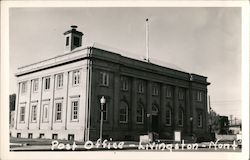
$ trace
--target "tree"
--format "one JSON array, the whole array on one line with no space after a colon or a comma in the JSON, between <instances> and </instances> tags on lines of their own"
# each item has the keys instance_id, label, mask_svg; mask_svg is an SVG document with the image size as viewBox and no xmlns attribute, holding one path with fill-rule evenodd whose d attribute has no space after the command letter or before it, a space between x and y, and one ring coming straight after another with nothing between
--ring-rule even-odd
<instances>
[{"instance_id":1,"label":"tree","mask_svg":"<svg viewBox=\"0 0 250 160\"><path fill-rule=\"evenodd\" d=\"M16 98L16 94L13 94L9 95L9 125L11 122L11 112L15 110Z\"/></svg>"},{"instance_id":2,"label":"tree","mask_svg":"<svg viewBox=\"0 0 250 160\"><path fill-rule=\"evenodd\" d=\"M210 132L213 133L219 133L220 131L220 115L216 113L216 112L211 109L208 115L209 119Z\"/></svg>"},{"instance_id":3,"label":"tree","mask_svg":"<svg viewBox=\"0 0 250 160\"><path fill-rule=\"evenodd\" d=\"M16 96L16 94L13 94L9 95L9 110L10 112L14 110L15 110Z\"/></svg>"}]
</instances>

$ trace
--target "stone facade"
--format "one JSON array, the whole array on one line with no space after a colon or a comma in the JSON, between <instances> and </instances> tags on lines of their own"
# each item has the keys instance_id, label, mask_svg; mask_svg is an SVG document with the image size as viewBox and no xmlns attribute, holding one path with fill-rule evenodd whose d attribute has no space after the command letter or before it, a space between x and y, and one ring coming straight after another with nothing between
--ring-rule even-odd
<instances>
[{"instance_id":1,"label":"stone facade","mask_svg":"<svg viewBox=\"0 0 250 160\"><path fill-rule=\"evenodd\" d=\"M107 101L104 107L103 137L118 140L138 140L140 135L155 132L160 138L167 139L172 139L174 131L181 131L183 136L193 134L197 136L204 136L207 132L207 84L206 77L194 74L191 74L155 64L126 57L114 52L93 46L85 48L79 47L82 45L77 43L78 47L68 51L72 47L68 46L65 54L37 63L19 68L16 75L18 80L18 88L14 129L11 134L14 136L28 138L69 139L73 139L81 141L88 140L95 140L99 138L100 130L100 99L103 95ZM73 29L65 33L66 41L66 45L73 45L72 40L76 35L81 43L82 32L77 32Z\"/></svg>"}]
</instances>

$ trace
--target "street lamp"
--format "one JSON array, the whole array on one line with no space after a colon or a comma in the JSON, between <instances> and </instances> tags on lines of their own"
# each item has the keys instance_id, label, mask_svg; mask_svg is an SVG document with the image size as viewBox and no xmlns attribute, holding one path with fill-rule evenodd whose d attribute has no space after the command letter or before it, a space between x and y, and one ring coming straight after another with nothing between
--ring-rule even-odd
<instances>
[{"instance_id":1,"label":"street lamp","mask_svg":"<svg viewBox=\"0 0 250 160\"><path fill-rule=\"evenodd\" d=\"M149 135L149 126L150 124L149 125L150 119L149 120L150 116L150 115L151 114L147 113L147 131Z\"/></svg>"},{"instance_id":2,"label":"street lamp","mask_svg":"<svg viewBox=\"0 0 250 160\"><path fill-rule=\"evenodd\" d=\"M193 132L192 134L193 130L193 117L191 115L190 120L190 133L192 136Z\"/></svg>"},{"instance_id":3,"label":"street lamp","mask_svg":"<svg viewBox=\"0 0 250 160\"><path fill-rule=\"evenodd\" d=\"M101 100L100 98L101 107L101 111L100 109L101 113L100 126L100 142L102 142L102 135L103 121L103 107L106 102L106 100L104 96L102 96Z\"/></svg>"}]
</instances>

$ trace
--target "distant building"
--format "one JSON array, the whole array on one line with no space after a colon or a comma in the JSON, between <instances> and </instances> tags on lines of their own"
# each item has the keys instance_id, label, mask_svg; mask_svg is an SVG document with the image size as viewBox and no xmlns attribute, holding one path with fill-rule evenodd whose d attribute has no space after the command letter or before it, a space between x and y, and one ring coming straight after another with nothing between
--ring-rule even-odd
<instances>
[{"instance_id":1,"label":"distant building","mask_svg":"<svg viewBox=\"0 0 250 160\"><path fill-rule=\"evenodd\" d=\"M220 116L219 125L220 123L220 132L218 133L223 134L228 134L229 132L229 123L228 116Z\"/></svg>"},{"instance_id":2,"label":"distant building","mask_svg":"<svg viewBox=\"0 0 250 160\"><path fill-rule=\"evenodd\" d=\"M115 140L122 140L131 139L138 140L139 136L151 132L157 133L160 138L173 138L173 134L175 130L180 130L183 136L193 134L197 136L203 136L208 133L207 98L207 85L209 85L206 77L177 70L173 68L169 68L152 63L126 57L113 51L93 46L84 48L80 47L82 42L82 32L77 31L75 26L72 29L64 33L65 37L65 49L66 53L53 58L25 66L19 68L16 74L18 87L15 125L14 136L18 137L81 140L79 141L99 139L100 129L100 98L103 96L107 99L103 109L103 137Z\"/></svg>"}]
</instances>

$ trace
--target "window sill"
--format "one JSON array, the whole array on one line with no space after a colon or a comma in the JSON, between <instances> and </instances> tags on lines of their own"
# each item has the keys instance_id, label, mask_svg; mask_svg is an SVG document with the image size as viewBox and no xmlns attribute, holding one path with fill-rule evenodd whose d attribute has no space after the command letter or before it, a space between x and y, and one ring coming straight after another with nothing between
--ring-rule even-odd
<instances>
[{"instance_id":1,"label":"window sill","mask_svg":"<svg viewBox=\"0 0 250 160\"><path fill-rule=\"evenodd\" d=\"M99 84L100 87L107 87L108 89L109 85Z\"/></svg>"},{"instance_id":2,"label":"window sill","mask_svg":"<svg viewBox=\"0 0 250 160\"><path fill-rule=\"evenodd\" d=\"M79 119L77 119L69 121L71 122L75 123L73 122L78 123L79 121Z\"/></svg>"},{"instance_id":3,"label":"window sill","mask_svg":"<svg viewBox=\"0 0 250 160\"><path fill-rule=\"evenodd\" d=\"M79 84L74 84L71 86L75 87L79 87L81 85Z\"/></svg>"},{"instance_id":4,"label":"window sill","mask_svg":"<svg viewBox=\"0 0 250 160\"><path fill-rule=\"evenodd\" d=\"M128 122L122 121L118 122L121 124L128 124Z\"/></svg>"},{"instance_id":5,"label":"window sill","mask_svg":"<svg viewBox=\"0 0 250 160\"><path fill-rule=\"evenodd\" d=\"M143 125L145 123L141 122L136 122L137 125Z\"/></svg>"},{"instance_id":6,"label":"window sill","mask_svg":"<svg viewBox=\"0 0 250 160\"><path fill-rule=\"evenodd\" d=\"M139 92L139 91L136 93L140 94L144 94L144 92Z\"/></svg>"},{"instance_id":7,"label":"window sill","mask_svg":"<svg viewBox=\"0 0 250 160\"><path fill-rule=\"evenodd\" d=\"M63 89L63 85L62 87L58 87L55 89L59 90Z\"/></svg>"}]
</instances>

